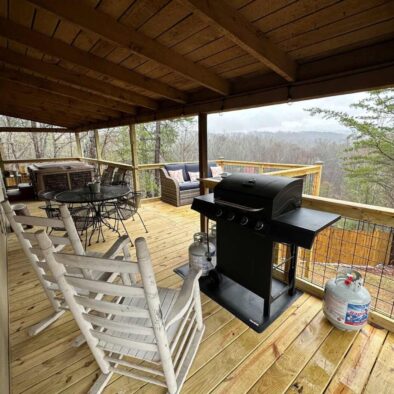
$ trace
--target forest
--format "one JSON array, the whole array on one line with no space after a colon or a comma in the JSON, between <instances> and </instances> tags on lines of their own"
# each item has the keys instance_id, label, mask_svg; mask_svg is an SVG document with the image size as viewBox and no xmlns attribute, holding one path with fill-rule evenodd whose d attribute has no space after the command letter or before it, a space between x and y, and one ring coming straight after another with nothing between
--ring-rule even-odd
<instances>
[{"instance_id":1,"label":"forest","mask_svg":"<svg viewBox=\"0 0 394 394\"><path fill-rule=\"evenodd\" d=\"M313 108L309 110L311 115L326 118L334 118L348 129L348 133L325 133L317 131L292 132L263 132L259 131L237 132L217 132L209 130L208 141L209 159L213 160L222 157L229 160L258 161L280 163L312 164L318 161L324 162L321 192L322 196L390 207L394 206L394 181L392 175L394 171L394 89L370 92L368 97L352 105L363 110L363 116L355 117L347 114ZM149 163L198 161L198 139L196 118L185 118L176 120L155 122L137 125L138 155L138 163ZM76 156L76 147L74 136L68 133L0 133L0 145L4 159ZM127 163L131 163L128 127L99 130L102 159ZM141 181L150 196L159 194L158 176L157 171L143 171L141 175ZM84 157L96 157L93 131L81 134ZM33 122L1 116L0 126L43 126Z\"/></svg>"}]
</instances>

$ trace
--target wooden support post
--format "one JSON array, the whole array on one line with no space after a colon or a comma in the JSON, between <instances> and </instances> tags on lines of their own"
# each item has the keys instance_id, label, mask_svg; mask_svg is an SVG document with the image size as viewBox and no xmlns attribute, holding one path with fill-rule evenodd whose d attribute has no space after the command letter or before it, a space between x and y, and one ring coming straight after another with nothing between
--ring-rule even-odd
<instances>
[{"instance_id":1,"label":"wooden support post","mask_svg":"<svg viewBox=\"0 0 394 394\"><path fill-rule=\"evenodd\" d=\"M131 149L131 163L133 167L132 172L133 183L134 191L140 191L140 183L138 165L138 149L137 142L135 125L130 123L129 128L130 147Z\"/></svg>"},{"instance_id":2,"label":"wooden support post","mask_svg":"<svg viewBox=\"0 0 394 394\"><path fill-rule=\"evenodd\" d=\"M314 176L313 182L312 195L317 196L319 196L320 192L321 180L322 174L323 162L321 161L317 161L316 160L315 165L319 166L319 170Z\"/></svg>"},{"instance_id":3,"label":"wooden support post","mask_svg":"<svg viewBox=\"0 0 394 394\"><path fill-rule=\"evenodd\" d=\"M77 153L80 158L83 158L83 153L81 144L80 133L78 132L75 133L75 138L77 150Z\"/></svg>"},{"instance_id":4,"label":"wooden support post","mask_svg":"<svg viewBox=\"0 0 394 394\"><path fill-rule=\"evenodd\" d=\"M206 178L208 175L208 160L207 137L207 113L200 113L198 116L198 130L199 152L199 166L200 178ZM208 229L208 219L204 215L200 215L200 227L201 231L206 232ZM200 195L207 194L207 189L204 184L200 182Z\"/></svg>"},{"instance_id":5,"label":"wooden support post","mask_svg":"<svg viewBox=\"0 0 394 394\"><path fill-rule=\"evenodd\" d=\"M97 160L101 161L101 151L100 146L99 133L97 129L93 131L95 132L94 133L96 152L96 158ZM100 161L98 164L98 172L100 176L102 174Z\"/></svg>"}]
</instances>

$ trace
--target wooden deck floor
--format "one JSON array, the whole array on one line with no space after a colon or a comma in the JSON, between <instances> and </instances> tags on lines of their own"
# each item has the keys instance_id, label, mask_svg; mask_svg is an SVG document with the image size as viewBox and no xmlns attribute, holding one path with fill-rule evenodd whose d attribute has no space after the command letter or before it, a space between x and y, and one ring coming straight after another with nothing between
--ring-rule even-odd
<instances>
[{"instance_id":1,"label":"wooden deck floor","mask_svg":"<svg viewBox=\"0 0 394 394\"><path fill-rule=\"evenodd\" d=\"M321 309L321 301L305 293L262 334L257 334L217 304L203 295L202 300L206 328L205 335L182 392L187 393L303 393L368 393L373 394L394 393L394 333L368 326L358 334L342 332L332 327L324 318ZM78 329L70 313L66 313L59 321L34 338L27 337L26 328L50 314L51 308L25 257L12 234L9 238L9 269L12 369L12 393L86 393L99 374L98 367L85 344L77 349L70 347L70 341L78 335ZM173 268L187 260L187 248L199 224L198 216L187 207L178 208L159 202L146 204L141 211L150 231L146 236L154 262L158 282L163 286L180 286L181 280L172 272ZM124 377L115 376L106 388L105 393L162 393L163 389ZM126 223L133 238L146 234L137 218ZM91 246L96 250L105 249L109 242ZM38 203L28 205L33 213L38 213ZM108 239L113 237L113 233L107 233Z\"/></svg>"}]
</instances>

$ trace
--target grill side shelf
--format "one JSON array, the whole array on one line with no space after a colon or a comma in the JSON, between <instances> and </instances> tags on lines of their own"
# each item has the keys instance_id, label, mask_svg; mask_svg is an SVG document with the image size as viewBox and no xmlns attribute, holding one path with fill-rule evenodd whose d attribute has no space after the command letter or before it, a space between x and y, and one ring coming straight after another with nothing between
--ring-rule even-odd
<instances>
[{"instance_id":1,"label":"grill side shelf","mask_svg":"<svg viewBox=\"0 0 394 394\"><path fill-rule=\"evenodd\" d=\"M293 243L301 247L308 249L312 247L314 239L318 233L339 220L341 216L336 214L318 211L307 208L299 208L295 210L284 214L274 219L271 223L271 232L270 236L278 242Z\"/></svg>"}]
</instances>

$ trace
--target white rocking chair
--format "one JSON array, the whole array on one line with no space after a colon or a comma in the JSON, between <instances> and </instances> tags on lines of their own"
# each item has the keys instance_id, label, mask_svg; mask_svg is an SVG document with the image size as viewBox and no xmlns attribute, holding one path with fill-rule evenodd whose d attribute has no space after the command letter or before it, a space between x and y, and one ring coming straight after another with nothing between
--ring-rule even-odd
<instances>
[{"instance_id":1,"label":"white rocking chair","mask_svg":"<svg viewBox=\"0 0 394 394\"><path fill-rule=\"evenodd\" d=\"M196 353L204 331L198 280L202 271L191 270L180 291L175 289L157 288L148 249L144 238L138 238L135 242L138 263L101 258L56 253L52 243L45 231L38 231L35 236L45 258L64 295L65 299L101 370L102 374L90 389L89 393L101 393L114 373L137 379L167 388L169 393L179 393ZM119 272L123 283L110 284L98 279L91 280L75 277L68 273L69 268L87 269L92 271L109 272ZM104 294L104 298L98 300L87 294L87 290ZM133 276L138 273L142 276L142 286L133 284Z\"/></svg>"},{"instance_id":2,"label":"white rocking chair","mask_svg":"<svg viewBox=\"0 0 394 394\"><path fill-rule=\"evenodd\" d=\"M60 318L68 308L64 300L58 297L59 288L46 263L39 248L31 244L35 242L35 236L33 232L28 232L24 230L23 225L47 228L64 228L66 232L63 236L49 236L57 251L61 250L67 245L71 245L75 254L85 255L85 251L82 244L69 211L66 205L60 205L60 219L31 216L17 216L8 201L3 201L1 204L9 222L24 252L32 266L54 310L53 314L47 318L32 326L27 330L30 336L36 335ZM129 260L130 258L129 246L131 241L127 236L123 236L116 241L107 252L103 254L97 253L87 253L91 255L109 258L117 257L122 251L124 259ZM74 270L80 277L90 277L91 273L86 270ZM79 337L74 341L74 346L80 346L84 341L83 337ZM115 273L114 275L101 278L111 282L116 278Z\"/></svg>"}]
</instances>

